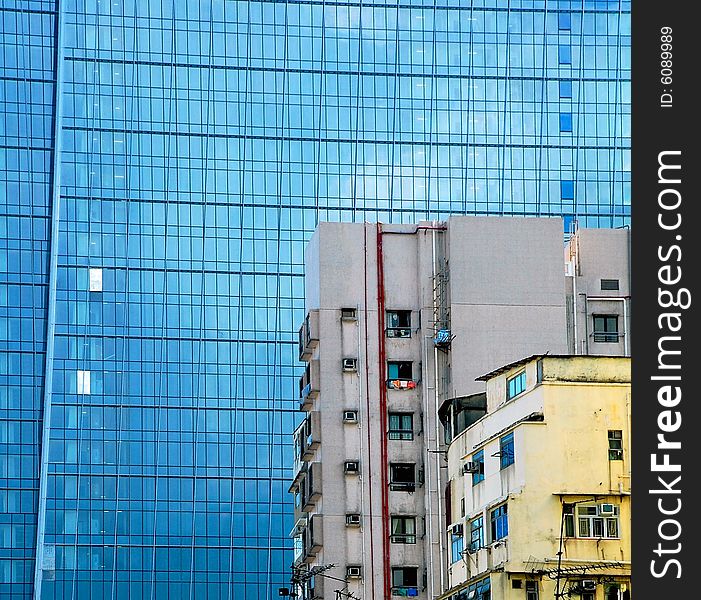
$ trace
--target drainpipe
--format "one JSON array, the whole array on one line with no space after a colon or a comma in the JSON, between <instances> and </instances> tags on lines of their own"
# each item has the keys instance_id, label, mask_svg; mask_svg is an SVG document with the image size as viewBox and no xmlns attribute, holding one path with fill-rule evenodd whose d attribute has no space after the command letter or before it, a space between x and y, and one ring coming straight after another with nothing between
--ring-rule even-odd
<instances>
[{"instance_id":1,"label":"drainpipe","mask_svg":"<svg viewBox=\"0 0 701 600\"><path fill-rule=\"evenodd\" d=\"M433 548L434 538L433 516L431 509L431 497L433 481L432 474L431 463L426 454L426 480L424 493L425 509L425 530L427 538L427 544L425 544L425 551L428 555L429 568L428 579L429 597L434 598L435 594ZM424 405L423 409L424 417L424 421L428 418L429 404L429 392L428 385L423 386ZM422 339L422 347L424 364L428 365L428 342L429 336L423 334ZM424 435L424 444L427 451L430 447L429 436L429 430L422 422L422 427ZM436 481L437 489L439 484L437 476Z\"/></svg>"},{"instance_id":2,"label":"drainpipe","mask_svg":"<svg viewBox=\"0 0 701 600\"><path fill-rule=\"evenodd\" d=\"M364 362L365 366L365 383L366 413L365 418L367 419L366 428L368 455L369 460L372 456L370 418L371 411L370 404L369 382L368 321L368 291L367 254L367 224L364 224L364 300L363 315L365 350ZM370 578L370 587L372 591L372 597L375 597L375 571L374 560L375 550L373 537L374 523L373 517L372 472L372 468L367 468L368 474L367 478L368 484L368 505L369 521L368 526L370 538L370 555L369 553L371 575ZM363 587L364 591L366 585L364 580ZM361 503L363 497L361 488ZM365 537L363 534L363 545ZM363 556L365 557L365 549Z\"/></svg>"},{"instance_id":3,"label":"drainpipe","mask_svg":"<svg viewBox=\"0 0 701 600\"><path fill-rule=\"evenodd\" d=\"M442 529L444 521L443 516L442 504L440 500L440 483L441 453L435 453L436 473L437 499L438 518L439 546L440 556L444 557L444 537ZM434 409L435 441L437 450L440 443L440 435L438 419L439 401L438 351L434 343ZM436 247L436 222L432 221L432 240L432 260L433 298L434 314L437 314L438 307L438 293L436 284L435 284L437 272L436 263L437 258ZM444 572L443 563L441 560L440 573L441 593L444 588Z\"/></svg>"},{"instance_id":4,"label":"drainpipe","mask_svg":"<svg viewBox=\"0 0 701 600\"><path fill-rule=\"evenodd\" d=\"M385 329L385 304L384 267L382 238L383 234L382 224L378 223L376 232L377 254L377 298L378 320L379 370L380 438L381 460L382 510L381 514L383 559L383 599L389 600L391 592L389 533L389 504L388 471L387 424L387 393L386 360Z\"/></svg>"}]
</instances>

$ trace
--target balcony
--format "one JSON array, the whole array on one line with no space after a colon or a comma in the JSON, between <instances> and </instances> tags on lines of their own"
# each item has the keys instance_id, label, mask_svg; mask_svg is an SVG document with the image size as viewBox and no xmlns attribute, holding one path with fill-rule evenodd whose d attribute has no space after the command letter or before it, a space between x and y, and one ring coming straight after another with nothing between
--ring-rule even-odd
<instances>
[{"instance_id":1,"label":"balcony","mask_svg":"<svg viewBox=\"0 0 701 600\"><path fill-rule=\"evenodd\" d=\"M298 337L299 360L304 361L308 360L312 357L314 348L316 348L319 341L319 310L312 310L307 315L299 330Z\"/></svg>"},{"instance_id":2,"label":"balcony","mask_svg":"<svg viewBox=\"0 0 701 600\"><path fill-rule=\"evenodd\" d=\"M300 485L301 501L301 510L307 512L311 510L322 495L321 485L322 467L320 462L308 463L308 467L303 480Z\"/></svg>"},{"instance_id":3,"label":"balcony","mask_svg":"<svg viewBox=\"0 0 701 600\"><path fill-rule=\"evenodd\" d=\"M317 514L310 517L306 531L309 552L316 554L323 548L323 515Z\"/></svg>"},{"instance_id":4,"label":"balcony","mask_svg":"<svg viewBox=\"0 0 701 600\"><path fill-rule=\"evenodd\" d=\"M299 398L301 410L310 410L313 404L313 400L320 394L320 362L317 358L309 362L306 367L305 372L299 380Z\"/></svg>"},{"instance_id":5,"label":"balcony","mask_svg":"<svg viewBox=\"0 0 701 600\"><path fill-rule=\"evenodd\" d=\"M303 545L302 562L306 564L311 564L314 560L316 556L323 546L323 516L318 514L310 517L302 535L303 539Z\"/></svg>"},{"instance_id":6,"label":"balcony","mask_svg":"<svg viewBox=\"0 0 701 600\"><path fill-rule=\"evenodd\" d=\"M321 415L319 411L312 411L307 416L303 424L303 428L301 434L303 435L302 442L302 448L301 459L304 461L309 461L313 459L316 449L320 446L321 440Z\"/></svg>"},{"instance_id":7,"label":"balcony","mask_svg":"<svg viewBox=\"0 0 701 600\"><path fill-rule=\"evenodd\" d=\"M308 497L310 502L316 502L321 498L322 492L322 464L318 462L309 463L309 467L306 479Z\"/></svg>"},{"instance_id":8,"label":"balcony","mask_svg":"<svg viewBox=\"0 0 701 600\"><path fill-rule=\"evenodd\" d=\"M324 576L312 576L306 583L307 588L306 590L307 594L306 597L310 600L323 600L324 596Z\"/></svg>"}]
</instances>

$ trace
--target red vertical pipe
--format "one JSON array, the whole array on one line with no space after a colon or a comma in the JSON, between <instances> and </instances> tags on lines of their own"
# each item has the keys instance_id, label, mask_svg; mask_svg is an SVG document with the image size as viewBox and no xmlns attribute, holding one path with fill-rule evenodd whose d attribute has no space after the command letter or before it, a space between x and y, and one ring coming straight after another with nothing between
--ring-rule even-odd
<instances>
[{"instance_id":1,"label":"red vertical pipe","mask_svg":"<svg viewBox=\"0 0 701 600\"><path fill-rule=\"evenodd\" d=\"M382 524L383 572L384 590L383 599L391 600L391 578L389 548L390 535L389 518L388 456L387 441L387 384L385 334L385 290L384 281L383 236L382 223L377 223L377 285L379 366L379 384L381 465L382 507Z\"/></svg>"}]
</instances>

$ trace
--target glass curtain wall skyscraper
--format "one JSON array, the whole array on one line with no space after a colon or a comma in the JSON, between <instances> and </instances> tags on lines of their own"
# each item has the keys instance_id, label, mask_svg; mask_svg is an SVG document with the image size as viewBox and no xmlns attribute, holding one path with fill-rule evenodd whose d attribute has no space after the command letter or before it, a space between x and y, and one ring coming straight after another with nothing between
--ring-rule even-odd
<instances>
[{"instance_id":1,"label":"glass curtain wall skyscraper","mask_svg":"<svg viewBox=\"0 0 701 600\"><path fill-rule=\"evenodd\" d=\"M561 215L589 226L618 227L628 224L630 204L630 2L491 0L322 1L134 0L0 0L0 598L269 599L290 579L292 504L286 492L292 463L291 433L297 420L295 327L303 317L303 244L319 220L410 222L459 214Z\"/></svg>"}]
</instances>

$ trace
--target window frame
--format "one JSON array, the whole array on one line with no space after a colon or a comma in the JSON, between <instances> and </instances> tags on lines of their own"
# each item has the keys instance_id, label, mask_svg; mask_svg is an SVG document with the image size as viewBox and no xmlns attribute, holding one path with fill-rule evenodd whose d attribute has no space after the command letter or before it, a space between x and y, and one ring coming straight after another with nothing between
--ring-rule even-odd
<instances>
[{"instance_id":1,"label":"window frame","mask_svg":"<svg viewBox=\"0 0 701 600\"><path fill-rule=\"evenodd\" d=\"M414 427L413 412L397 412L393 411L388 413L388 439L402 441L410 441L414 439ZM392 423L393 417L398 418L400 427L392 429ZM402 421L407 418L410 420L408 429L402 427Z\"/></svg>"},{"instance_id":2,"label":"window frame","mask_svg":"<svg viewBox=\"0 0 701 600\"><path fill-rule=\"evenodd\" d=\"M451 564L458 562L462 558L464 550L464 541L465 539L463 533L458 534L451 531Z\"/></svg>"},{"instance_id":3,"label":"window frame","mask_svg":"<svg viewBox=\"0 0 701 600\"><path fill-rule=\"evenodd\" d=\"M524 369L514 375L506 379L506 400L508 401L517 397L526 391L527 385L527 377L526 370ZM512 383L514 383L513 390L512 389Z\"/></svg>"},{"instance_id":4,"label":"window frame","mask_svg":"<svg viewBox=\"0 0 701 600\"><path fill-rule=\"evenodd\" d=\"M624 456L623 451L623 434L622 430L608 430L608 457L609 461L622 461Z\"/></svg>"},{"instance_id":5,"label":"window frame","mask_svg":"<svg viewBox=\"0 0 701 600\"><path fill-rule=\"evenodd\" d=\"M514 431L512 431L499 438L500 448L499 452L500 458L500 470L504 470L515 463Z\"/></svg>"},{"instance_id":6,"label":"window frame","mask_svg":"<svg viewBox=\"0 0 701 600\"><path fill-rule=\"evenodd\" d=\"M468 551L471 553L475 553L480 549L485 547L484 538L484 515L479 515L469 520L470 536L468 546Z\"/></svg>"},{"instance_id":7,"label":"window frame","mask_svg":"<svg viewBox=\"0 0 701 600\"><path fill-rule=\"evenodd\" d=\"M491 583L489 576L469 585L467 589L467 598L470 600L491 600Z\"/></svg>"},{"instance_id":8,"label":"window frame","mask_svg":"<svg viewBox=\"0 0 701 600\"><path fill-rule=\"evenodd\" d=\"M413 381L413 361L387 361L387 377L388 381ZM404 372L404 376L401 376L401 368L399 367L403 365L406 370L406 365L408 365L409 374L408 378ZM390 372L391 368L396 366L397 370L397 376L392 376Z\"/></svg>"},{"instance_id":9,"label":"window frame","mask_svg":"<svg viewBox=\"0 0 701 600\"><path fill-rule=\"evenodd\" d=\"M616 343L619 341L620 331L618 324L619 315L613 314L592 314L593 324L592 333L594 342L601 343ZM615 326L614 330L609 329L612 321ZM597 328L597 325L603 325L603 329Z\"/></svg>"},{"instance_id":10,"label":"window frame","mask_svg":"<svg viewBox=\"0 0 701 600\"><path fill-rule=\"evenodd\" d=\"M472 458L472 462L478 462L481 466L480 471L476 473L472 473L472 485L474 486L481 482L485 480L484 467L484 451L483 449L473 454Z\"/></svg>"},{"instance_id":11,"label":"window frame","mask_svg":"<svg viewBox=\"0 0 701 600\"><path fill-rule=\"evenodd\" d=\"M565 537L571 538L596 540L603 539L616 540L621 539L620 534L620 505L611 503L614 507L615 511L613 516L599 515L600 507L600 503L584 503L580 504L570 504L565 507ZM580 515L581 509L590 509L595 507L596 513ZM603 535L594 535L599 520L600 522L600 530ZM615 522L615 534L610 536L610 526ZM586 527L587 531L585 535L582 531L582 525L583 521L587 523Z\"/></svg>"},{"instance_id":12,"label":"window frame","mask_svg":"<svg viewBox=\"0 0 701 600\"><path fill-rule=\"evenodd\" d=\"M397 590L405 591L408 588L414 588L418 590L419 575L419 571L418 567L408 566L396 566L391 568L391 579L392 595L400 595L393 593ZM401 582L397 582L397 577L395 577L401 573ZM413 575L413 580L416 583L411 583L412 577L406 577L408 574ZM404 580L409 578L409 582Z\"/></svg>"},{"instance_id":13,"label":"window frame","mask_svg":"<svg viewBox=\"0 0 701 600\"><path fill-rule=\"evenodd\" d=\"M559 114L559 133L573 133L573 117L572 113L566 112Z\"/></svg>"},{"instance_id":14,"label":"window frame","mask_svg":"<svg viewBox=\"0 0 701 600\"><path fill-rule=\"evenodd\" d=\"M389 465L389 482L390 490L395 491L415 491L417 483L416 463L390 462ZM413 481L397 481L394 476L395 474L394 470L399 467L411 467L412 469Z\"/></svg>"},{"instance_id":15,"label":"window frame","mask_svg":"<svg viewBox=\"0 0 701 600\"><path fill-rule=\"evenodd\" d=\"M416 516L412 515L391 515L390 520L390 542L397 544L416 544L417 533L416 532ZM401 523L403 531L398 532L394 532L394 527L395 523ZM408 523L411 523L413 531L406 531Z\"/></svg>"},{"instance_id":16,"label":"window frame","mask_svg":"<svg viewBox=\"0 0 701 600\"><path fill-rule=\"evenodd\" d=\"M412 336L411 319L411 310L387 310L385 314L385 336L395 338L409 338ZM390 325L391 321L395 324Z\"/></svg>"},{"instance_id":17,"label":"window frame","mask_svg":"<svg viewBox=\"0 0 701 600\"><path fill-rule=\"evenodd\" d=\"M505 539L508 535L508 503L503 503L489 510L490 532L490 539L492 543ZM499 532L501 527L501 535Z\"/></svg>"},{"instance_id":18,"label":"window frame","mask_svg":"<svg viewBox=\"0 0 701 600\"><path fill-rule=\"evenodd\" d=\"M538 582L535 580L526 580L525 583L526 600L539 600L539 591Z\"/></svg>"}]
</instances>

